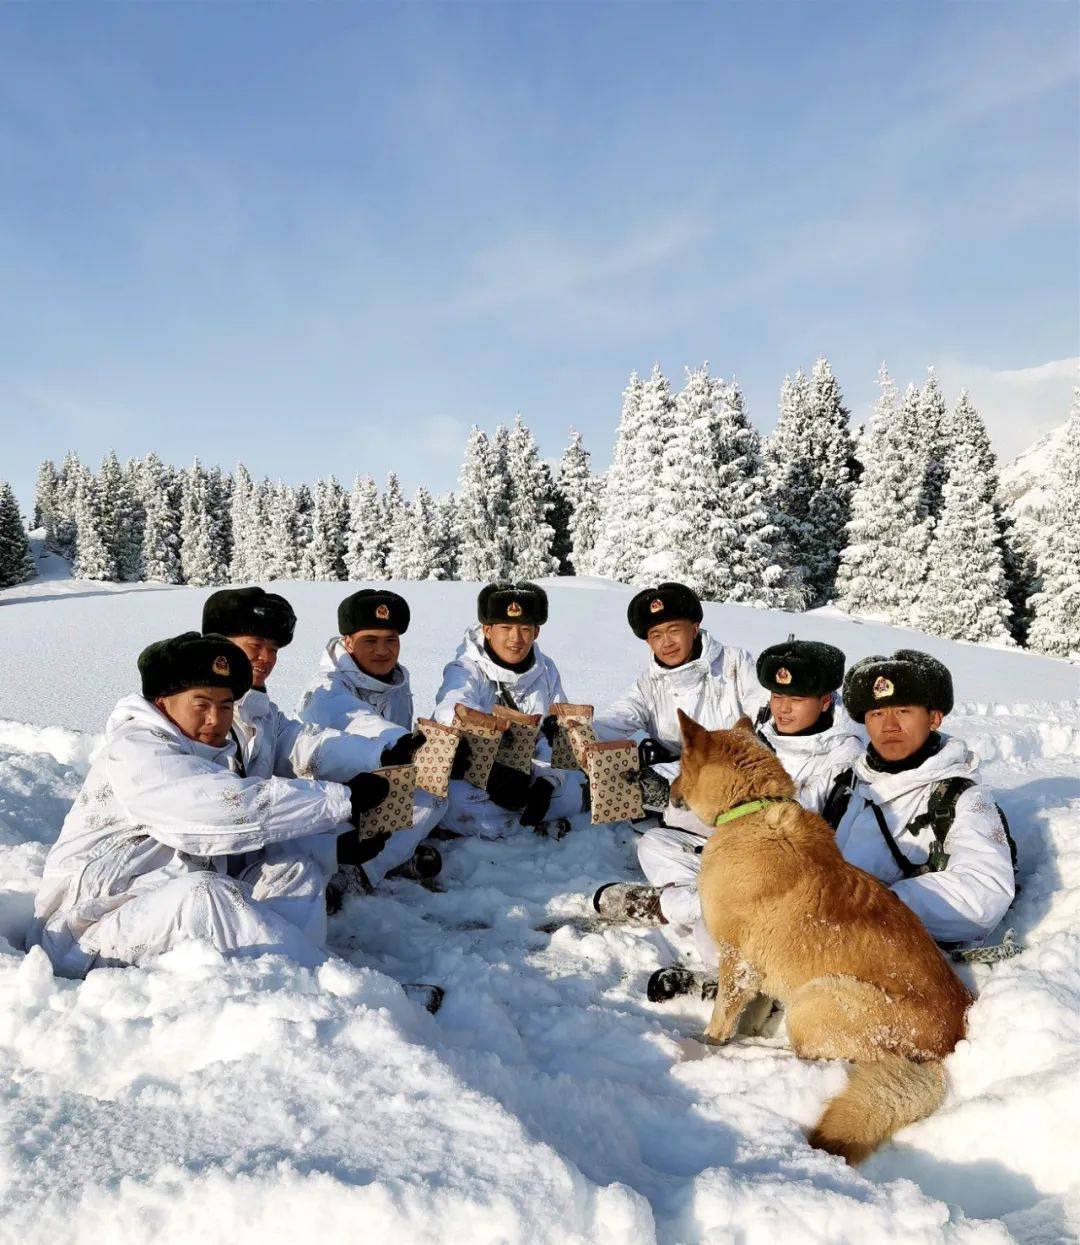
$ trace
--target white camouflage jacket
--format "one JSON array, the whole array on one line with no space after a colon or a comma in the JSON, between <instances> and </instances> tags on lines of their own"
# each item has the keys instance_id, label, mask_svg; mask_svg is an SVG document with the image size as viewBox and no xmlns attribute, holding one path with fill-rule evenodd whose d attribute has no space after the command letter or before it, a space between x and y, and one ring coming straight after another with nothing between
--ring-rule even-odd
<instances>
[{"instance_id":1,"label":"white camouflage jacket","mask_svg":"<svg viewBox=\"0 0 1080 1245\"><path fill-rule=\"evenodd\" d=\"M35 905L35 921L28 943L38 943L46 926L60 955L106 913L184 873L215 867L213 857L244 853L295 838L347 828L352 813L348 788L335 782L238 775L234 770L235 743L217 749L191 740L141 695L121 699L107 721L104 740L94 755L85 782L47 858Z\"/></svg>"},{"instance_id":2,"label":"white camouflage jacket","mask_svg":"<svg viewBox=\"0 0 1080 1245\"><path fill-rule=\"evenodd\" d=\"M708 730L729 729L744 714L754 720L769 696L757 681L754 660L747 650L723 645L703 629L699 632L702 642L701 657L670 669L651 659L647 669L624 695L596 717L594 725L601 739L627 738L643 732L681 755L681 735L677 715L678 708Z\"/></svg>"},{"instance_id":3,"label":"white camouflage jacket","mask_svg":"<svg viewBox=\"0 0 1080 1245\"><path fill-rule=\"evenodd\" d=\"M796 798L805 808L820 813L836 777L845 770L852 768L865 751L865 742L855 725L839 705L834 705L834 722L828 729L813 735L783 735L777 731L775 722L771 718L758 728L758 735L774 752L796 784Z\"/></svg>"},{"instance_id":4,"label":"white camouflage jacket","mask_svg":"<svg viewBox=\"0 0 1080 1245\"><path fill-rule=\"evenodd\" d=\"M943 844L949 858L945 869L906 880L890 853L867 801L878 805L901 853L916 865L926 863L934 837L928 826L914 835L905 829L913 819L926 811L933 784L951 776L977 777L978 761L961 740L945 736L942 749L916 769L894 774L879 773L867 764L865 754L853 765L856 781L852 797L836 831L837 843L845 859L886 883L920 918L933 938L943 942L970 942L983 938L995 928L1013 900L1015 885L1010 852L999 814L989 793L978 785L967 790L957 799L955 820Z\"/></svg>"},{"instance_id":5,"label":"white camouflage jacket","mask_svg":"<svg viewBox=\"0 0 1080 1245\"><path fill-rule=\"evenodd\" d=\"M407 669L399 664L393 672L392 682L386 683L363 672L345 648L340 637L331 637L320 661L319 672L302 695L298 716L303 722L326 728L333 728L372 740L379 753L412 729L413 701Z\"/></svg>"},{"instance_id":6,"label":"white camouflage jacket","mask_svg":"<svg viewBox=\"0 0 1080 1245\"><path fill-rule=\"evenodd\" d=\"M467 631L454 659L444 668L442 684L437 695L433 718L444 724L453 724L455 706L460 703L488 714L497 703L507 703L499 698L504 688L522 713L547 715L552 704L566 700L559 673L553 661L534 644L535 661L529 669L520 673L500 667L485 651L482 627L477 624ZM535 756L542 762L550 761L550 744L540 735Z\"/></svg>"}]
</instances>

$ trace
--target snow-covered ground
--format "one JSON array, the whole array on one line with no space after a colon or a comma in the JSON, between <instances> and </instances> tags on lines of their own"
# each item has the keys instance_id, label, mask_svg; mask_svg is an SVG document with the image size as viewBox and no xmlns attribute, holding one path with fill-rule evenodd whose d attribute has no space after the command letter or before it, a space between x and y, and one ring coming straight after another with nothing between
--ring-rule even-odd
<instances>
[{"instance_id":1,"label":"snow-covered ground","mask_svg":"<svg viewBox=\"0 0 1080 1245\"><path fill-rule=\"evenodd\" d=\"M707 606L707 625L722 638L757 650L791 632L840 644L851 658L913 644L933 651L953 668L960 704L946 726L977 748L1020 842L1023 890L1007 921L1030 949L1007 964L973 970L979 997L969 1016L969 1036L948 1063L952 1085L947 1105L854 1171L807 1148L801 1132L843 1080L842 1066L797 1062L779 1037L710 1049L696 1040L707 1014L700 1003L653 1006L643 999L648 973L686 951L657 931L598 930L556 920L583 914L598 883L635 874L632 832L579 831L557 845L527 834L506 843L448 843L442 895L400 881L348 904L331 925L337 957L313 973L274 959L229 964L193 944L144 969L97 970L83 983L54 980L42 955L19 950L44 856L75 793L108 708L135 685L135 655L147 641L196 626L206 590L82 583L53 576L0 594L0 960L0 1241L309 1241L328 1237L400 1242L879 1242L1075 1241L1080 1221L1080 672L1075 665L1005 649L959 645L822 611L802 618L735 607ZM540 642L560 663L569 697L603 704L634 676L646 652L624 624L629 590L599 581L551 581L552 619ZM476 585L404 584L415 618L403 645L422 713L472 613ZM290 708L314 667L345 584L287 583L301 623L273 678L274 697ZM442 1012L432 1018L402 995L394 979L438 982L448 991Z\"/></svg>"}]
</instances>

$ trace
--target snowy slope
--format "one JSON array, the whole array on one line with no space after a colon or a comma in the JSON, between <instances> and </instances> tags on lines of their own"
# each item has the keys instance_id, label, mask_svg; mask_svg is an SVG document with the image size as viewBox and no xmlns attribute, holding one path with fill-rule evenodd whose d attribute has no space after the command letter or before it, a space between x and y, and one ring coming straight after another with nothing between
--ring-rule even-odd
<instances>
[{"instance_id":1,"label":"snowy slope","mask_svg":"<svg viewBox=\"0 0 1080 1245\"><path fill-rule=\"evenodd\" d=\"M709 605L706 622L720 636L756 650L793 630L840 644L853 657L917 642L953 666L960 705L947 725L977 748L1020 841L1024 891L1009 919L1030 950L996 969L978 968L969 1036L948 1063L953 1088L946 1106L854 1172L806 1147L800 1132L844 1079L841 1066L797 1062L778 1037L711 1049L696 1041L707 1012L692 1001L660 1008L643 1000L648 973L686 951L658 932L543 925L582 913L599 882L634 875L632 832L577 832L559 845L524 835L508 843L449 843L443 895L400 881L348 906L331 924L338 957L314 974L274 960L229 964L193 945L144 970L97 970L84 984L54 980L42 955L18 952L44 855L78 787L96 731L116 698L133 686L135 652L148 640L195 625L206 591L52 581L1 592L0 599L0 730L0 994L0 1241L311 1241L332 1235L381 1241L574 1242L1055 1242L1075 1239L1080 1222L1075 1123L1080 1114L1080 688L1077 666L1032 655L950 643L822 612L802 617ZM635 674L644 652L623 621L628 589L588 580L552 583L552 621L541 641L561 663L569 696L603 703ZM475 585L406 584L415 619L403 646L425 712L440 672L472 614ZM329 633L343 584L282 584L301 615L297 638L274 675L275 697L291 706ZM432 1018L403 997L392 979L436 981L448 989L442 1013Z\"/></svg>"}]
</instances>

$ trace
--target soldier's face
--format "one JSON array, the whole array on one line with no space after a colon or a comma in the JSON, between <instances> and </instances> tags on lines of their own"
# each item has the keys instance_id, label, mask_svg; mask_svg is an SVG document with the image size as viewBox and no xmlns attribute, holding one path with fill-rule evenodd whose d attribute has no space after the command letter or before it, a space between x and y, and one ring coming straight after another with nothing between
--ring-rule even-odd
<instances>
[{"instance_id":1,"label":"soldier's face","mask_svg":"<svg viewBox=\"0 0 1080 1245\"><path fill-rule=\"evenodd\" d=\"M671 667L677 666L686 661L691 652L696 638L700 630L700 624L686 620L671 620L650 628L646 634L646 640L654 654L663 665Z\"/></svg>"},{"instance_id":2,"label":"soldier's face","mask_svg":"<svg viewBox=\"0 0 1080 1245\"><path fill-rule=\"evenodd\" d=\"M832 701L831 695L819 696L795 696L773 693L770 698L770 707L772 716L779 734L787 735L794 734L812 727L829 708Z\"/></svg>"},{"instance_id":3,"label":"soldier's face","mask_svg":"<svg viewBox=\"0 0 1080 1245\"><path fill-rule=\"evenodd\" d=\"M362 671L378 677L385 677L397 666L400 654L400 636L398 632L390 629L372 629L358 631L342 637L344 646Z\"/></svg>"},{"instance_id":4,"label":"soldier's face","mask_svg":"<svg viewBox=\"0 0 1080 1245\"><path fill-rule=\"evenodd\" d=\"M511 664L516 664L526 658L539 634L540 628L532 624L498 623L483 625L483 631L485 638L497 656L502 660Z\"/></svg>"},{"instance_id":5,"label":"soldier's face","mask_svg":"<svg viewBox=\"0 0 1080 1245\"><path fill-rule=\"evenodd\" d=\"M231 689L218 687L196 687L155 699L154 705L190 739L214 747L222 747L228 739L234 716L234 698Z\"/></svg>"},{"instance_id":6,"label":"soldier's face","mask_svg":"<svg viewBox=\"0 0 1080 1245\"><path fill-rule=\"evenodd\" d=\"M924 745L931 732L939 728L943 719L942 712L919 706L897 706L893 705L869 710L865 717L865 725L872 744L881 757L890 761L904 760Z\"/></svg>"},{"instance_id":7,"label":"soldier's face","mask_svg":"<svg viewBox=\"0 0 1080 1245\"><path fill-rule=\"evenodd\" d=\"M270 639L249 635L240 635L227 637L235 644L243 650L250 660L253 673L253 686L258 689L265 689L265 685L276 664L280 645Z\"/></svg>"}]
</instances>

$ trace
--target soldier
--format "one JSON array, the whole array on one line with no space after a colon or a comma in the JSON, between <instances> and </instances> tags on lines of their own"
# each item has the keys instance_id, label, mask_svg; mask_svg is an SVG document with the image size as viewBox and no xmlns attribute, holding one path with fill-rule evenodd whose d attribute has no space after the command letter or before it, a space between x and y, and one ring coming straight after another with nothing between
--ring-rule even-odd
<instances>
[{"instance_id":1,"label":"soldier","mask_svg":"<svg viewBox=\"0 0 1080 1245\"><path fill-rule=\"evenodd\" d=\"M548 617L548 599L543 589L532 583L497 582L486 585L478 596L478 624L468 629L454 659L445 667L434 714L435 720L452 725L458 703L489 714L496 704L547 717L551 704L566 700L555 663L535 643ZM450 783L450 807L444 823L456 832L496 838L521 825L561 838L585 808L588 793L582 774L550 767L550 741L541 735L537 743L536 758L531 775L497 762L484 792L460 780Z\"/></svg>"},{"instance_id":2,"label":"soldier","mask_svg":"<svg viewBox=\"0 0 1080 1245\"><path fill-rule=\"evenodd\" d=\"M688 934L701 916L697 888L701 849L711 833L689 810L677 809L668 802L668 788L678 774L681 734L676 713L679 708L710 730L729 728L742 716L756 717L767 699L756 679L752 657L746 650L722 644L703 629L701 600L691 588L677 583L663 583L635 594L628 606L628 622L635 635L648 644L653 656L646 670L622 698L596 717L594 725L600 738L622 738L645 733L639 748L646 805L660 812L660 823L646 830L638 843L638 858L649 885L608 883L595 893L592 906L605 918L648 924L670 924Z\"/></svg>"},{"instance_id":3,"label":"soldier","mask_svg":"<svg viewBox=\"0 0 1080 1245\"><path fill-rule=\"evenodd\" d=\"M29 941L42 946L59 974L78 978L96 965L140 964L186 940L202 938L231 956L279 952L309 966L324 959L327 873L313 852L267 858L265 849L327 835L342 836L356 845L355 819L384 799L389 785L379 776L363 773L344 782L246 774L232 728L235 704L252 688L252 666L243 651L222 636L191 632L149 645L138 658L142 694L123 697L113 710L81 791L47 857Z\"/></svg>"},{"instance_id":4,"label":"soldier","mask_svg":"<svg viewBox=\"0 0 1080 1245\"><path fill-rule=\"evenodd\" d=\"M977 783L978 760L963 742L940 731L943 719L953 708L953 685L949 669L927 653L900 649L890 657L872 656L853 665L844 681L843 700L851 719L866 726L870 744L851 769L837 778L823 814L836 828L837 843L846 859L884 882L920 917L932 937L944 944L979 942L992 932L1015 897L1015 848L1002 815L989 793Z\"/></svg>"},{"instance_id":5,"label":"soldier","mask_svg":"<svg viewBox=\"0 0 1080 1245\"><path fill-rule=\"evenodd\" d=\"M413 703L408 670L400 663L401 637L408 629L412 615L403 597L391 591L361 589L343 600L337 609L338 634L329 640L317 674L302 697L299 713L301 720L322 727L333 727L370 740L381 750L380 765L408 764L424 740L423 733L413 730ZM421 841L438 826L446 811L446 802L418 788L414 794L412 827L396 831L378 854L363 867L373 885L389 874L430 882L441 871L442 861L438 849ZM466 743L455 760L455 767L462 772L468 760Z\"/></svg>"}]
</instances>

